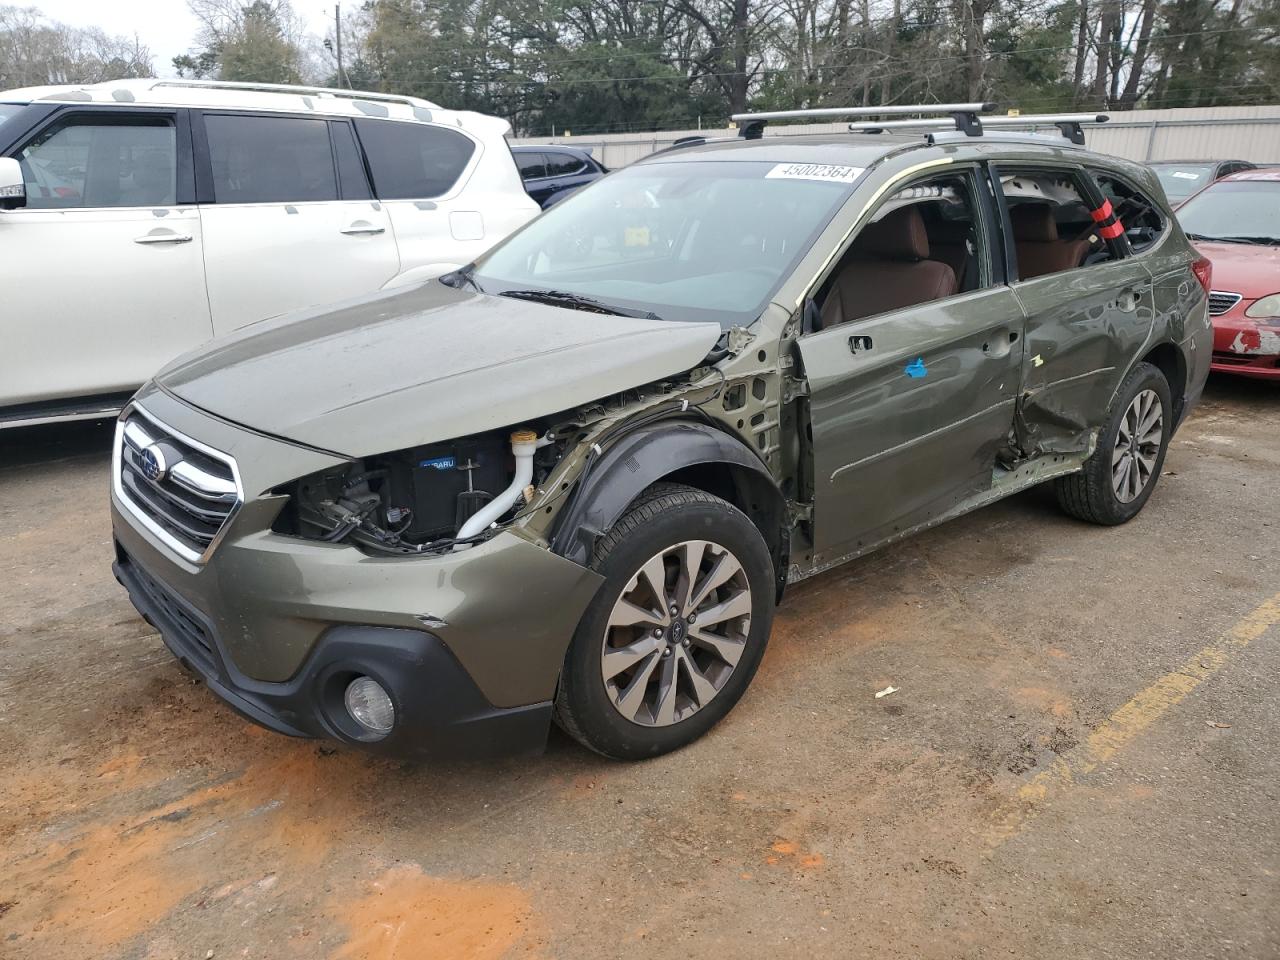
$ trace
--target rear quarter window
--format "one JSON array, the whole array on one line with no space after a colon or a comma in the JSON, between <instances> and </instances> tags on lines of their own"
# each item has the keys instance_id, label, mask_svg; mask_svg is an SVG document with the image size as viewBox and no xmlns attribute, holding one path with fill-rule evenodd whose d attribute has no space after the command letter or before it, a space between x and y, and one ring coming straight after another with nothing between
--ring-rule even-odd
<instances>
[{"instance_id":1,"label":"rear quarter window","mask_svg":"<svg viewBox=\"0 0 1280 960\"><path fill-rule=\"evenodd\" d=\"M1168 221L1159 205L1129 181L1117 175L1105 171L1093 170L1092 174L1104 196L1109 200L1118 219L1123 226L1131 248L1136 252L1142 252L1156 243L1167 229Z\"/></svg>"},{"instance_id":2,"label":"rear quarter window","mask_svg":"<svg viewBox=\"0 0 1280 960\"><path fill-rule=\"evenodd\" d=\"M357 133L364 148L376 195L381 199L425 199L440 196L450 191L458 181L475 151L475 142L460 132L426 124L368 119L356 119Z\"/></svg>"}]
</instances>

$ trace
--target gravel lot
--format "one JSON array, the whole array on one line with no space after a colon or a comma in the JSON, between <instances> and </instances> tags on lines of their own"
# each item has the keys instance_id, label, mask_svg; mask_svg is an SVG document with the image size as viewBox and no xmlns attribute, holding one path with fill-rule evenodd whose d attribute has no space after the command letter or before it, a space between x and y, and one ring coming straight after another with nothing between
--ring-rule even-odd
<instances>
[{"instance_id":1,"label":"gravel lot","mask_svg":"<svg viewBox=\"0 0 1280 960\"><path fill-rule=\"evenodd\" d=\"M1134 523L1107 531L1062 517L1045 491L1032 491L820 577L789 594L755 685L725 724L683 753L633 766L605 762L555 734L546 757L481 765L405 766L269 734L242 722L182 673L112 579L107 509L108 425L93 424L0 433L0 958L31 958L427 958L944 957L1280 958L1280 496L1280 388L1215 378L1202 405L1175 441L1154 499Z\"/></svg>"}]
</instances>

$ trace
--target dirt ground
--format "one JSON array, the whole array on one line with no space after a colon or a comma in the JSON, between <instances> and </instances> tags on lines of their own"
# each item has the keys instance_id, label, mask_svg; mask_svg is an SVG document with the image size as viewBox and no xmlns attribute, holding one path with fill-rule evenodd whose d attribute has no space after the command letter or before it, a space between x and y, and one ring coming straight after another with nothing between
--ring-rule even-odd
<instances>
[{"instance_id":1,"label":"dirt ground","mask_svg":"<svg viewBox=\"0 0 1280 960\"><path fill-rule=\"evenodd\" d=\"M1156 495L1138 521L1112 530L1067 520L1044 491L1032 491L805 583L788 595L754 688L713 734L679 754L631 766L604 761L555 734L545 757L480 765L407 766L266 733L240 720L180 670L110 576L107 427L98 423L0 434L0 958L223 958L413 960L420 958L951 957L1280 958L1280 501L1280 387L1213 379L1206 400L1175 441Z\"/></svg>"}]
</instances>

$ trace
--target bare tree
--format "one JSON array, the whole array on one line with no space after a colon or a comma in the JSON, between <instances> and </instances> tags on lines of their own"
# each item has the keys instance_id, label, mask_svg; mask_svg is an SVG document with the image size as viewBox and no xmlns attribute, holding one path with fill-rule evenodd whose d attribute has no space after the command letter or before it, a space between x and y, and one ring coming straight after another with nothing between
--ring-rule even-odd
<instances>
[{"instance_id":1,"label":"bare tree","mask_svg":"<svg viewBox=\"0 0 1280 960\"><path fill-rule=\"evenodd\" d=\"M45 18L38 9L0 6L0 89L47 84L90 83L119 79L150 76L152 72L152 53L136 38L112 36L97 28L76 28Z\"/></svg>"}]
</instances>

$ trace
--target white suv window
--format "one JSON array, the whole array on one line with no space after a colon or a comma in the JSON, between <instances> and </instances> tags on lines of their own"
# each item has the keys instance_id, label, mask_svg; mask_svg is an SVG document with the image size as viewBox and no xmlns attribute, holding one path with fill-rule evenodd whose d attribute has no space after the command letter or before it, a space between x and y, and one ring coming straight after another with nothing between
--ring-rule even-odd
<instances>
[{"instance_id":1,"label":"white suv window","mask_svg":"<svg viewBox=\"0 0 1280 960\"><path fill-rule=\"evenodd\" d=\"M382 200L423 199L441 196L450 190L464 171L475 149L473 140L453 130L417 123L356 119L357 132L365 150L377 195Z\"/></svg>"},{"instance_id":2,"label":"white suv window","mask_svg":"<svg viewBox=\"0 0 1280 960\"><path fill-rule=\"evenodd\" d=\"M27 188L27 207L33 209L61 209L146 206L172 206L176 201L176 139L173 124L165 118L128 118L108 120L79 116L42 132L18 154Z\"/></svg>"},{"instance_id":3,"label":"white suv window","mask_svg":"<svg viewBox=\"0 0 1280 960\"><path fill-rule=\"evenodd\" d=\"M235 115L206 115L204 119L208 139L215 204L234 204L284 202L335 201L339 197L328 123L321 119Z\"/></svg>"}]
</instances>

